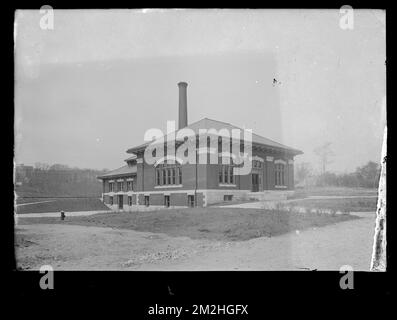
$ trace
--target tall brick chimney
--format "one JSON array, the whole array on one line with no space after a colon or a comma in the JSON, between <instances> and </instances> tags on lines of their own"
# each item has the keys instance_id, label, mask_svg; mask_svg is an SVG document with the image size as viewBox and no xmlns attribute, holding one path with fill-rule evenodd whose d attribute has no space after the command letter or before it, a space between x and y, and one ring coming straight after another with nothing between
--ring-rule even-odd
<instances>
[{"instance_id":1,"label":"tall brick chimney","mask_svg":"<svg viewBox=\"0 0 397 320\"><path fill-rule=\"evenodd\" d=\"M189 85L185 82L180 82L178 83L179 91L179 116L178 129L182 129L188 125L187 116L187 85Z\"/></svg>"}]
</instances>

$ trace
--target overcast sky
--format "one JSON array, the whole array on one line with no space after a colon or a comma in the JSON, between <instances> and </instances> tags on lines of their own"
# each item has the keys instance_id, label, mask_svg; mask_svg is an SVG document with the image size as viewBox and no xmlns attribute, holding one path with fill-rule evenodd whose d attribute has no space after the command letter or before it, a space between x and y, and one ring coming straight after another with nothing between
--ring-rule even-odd
<instances>
[{"instance_id":1,"label":"overcast sky","mask_svg":"<svg viewBox=\"0 0 397 320\"><path fill-rule=\"evenodd\" d=\"M316 167L319 163L313 153L313 148L330 141L334 155L328 169L341 172L351 171L370 160L379 161L385 120L386 89L385 68L385 16L383 11L354 10L354 30L342 30L339 25L340 10L193 10L153 11L113 10L55 10L53 30L42 30L39 23L42 14L38 11L17 11L15 27L15 89L16 163L32 164L36 162L58 163L87 168L119 168L128 156L125 151L129 148L142 143L145 131L150 128L166 129L166 120L178 120L178 81L188 81L188 122L192 123L205 117L252 129L256 133L303 151L304 155L296 156L296 162L309 161Z\"/></svg>"}]
</instances>

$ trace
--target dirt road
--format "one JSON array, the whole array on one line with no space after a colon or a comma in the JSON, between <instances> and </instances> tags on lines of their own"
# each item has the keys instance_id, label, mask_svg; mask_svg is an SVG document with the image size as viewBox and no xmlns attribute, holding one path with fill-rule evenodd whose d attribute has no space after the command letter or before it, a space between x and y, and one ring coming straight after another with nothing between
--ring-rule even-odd
<instances>
[{"instance_id":1,"label":"dirt road","mask_svg":"<svg viewBox=\"0 0 397 320\"><path fill-rule=\"evenodd\" d=\"M50 264L57 270L304 270L308 269L329 270L338 270L343 265L350 265L356 270L369 271L374 227L374 214L361 214L362 219L352 220L309 230L294 232L271 238L264 237L243 241L230 242L203 240L194 240L184 237L171 237L163 234L95 227L76 226L72 225L42 224L21 225L16 227L16 249L18 265L23 269L39 269L41 265Z\"/></svg>"}]
</instances>

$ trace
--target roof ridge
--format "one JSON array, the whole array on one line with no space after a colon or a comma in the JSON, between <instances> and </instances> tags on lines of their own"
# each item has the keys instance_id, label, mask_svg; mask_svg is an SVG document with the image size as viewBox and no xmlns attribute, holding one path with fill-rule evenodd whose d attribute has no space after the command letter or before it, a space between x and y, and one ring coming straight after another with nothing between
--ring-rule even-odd
<instances>
[{"instance_id":1,"label":"roof ridge","mask_svg":"<svg viewBox=\"0 0 397 320\"><path fill-rule=\"evenodd\" d=\"M235 126L230 123L226 122L213 119L206 117L202 119L202 120L204 119L220 123L226 124L231 126Z\"/></svg>"},{"instance_id":2,"label":"roof ridge","mask_svg":"<svg viewBox=\"0 0 397 320\"><path fill-rule=\"evenodd\" d=\"M106 173L110 173L110 172L118 170L124 167L128 166L128 164L126 164L118 168L112 170Z\"/></svg>"},{"instance_id":3,"label":"roof ridge","mask_svg":"<svg viewBox=\"0 0 397 320\"><path fill-rule=\"evenodd\" d=\"M239 126L226 122L213 119L206 117L205 117L192 123L185 127L186 128L188 128L196 130L195 126L201 122L204 122L205 127L210 127L210 122L213 122L219 124L227 125L227 126L241 130L246 130ZM264 139L265 141L266 142L262 142L258 141L259 144L263 144L266 145L269 143L274 144L274 147L280 147L278 148L288 149L296 151L301 151L297 149L286 145L286 144L278 142L261 135L254 132L254 129L252 129L252 135L260 139ZM163 136L167 137L169 134L173 134L178 132L184 128L180 128L182 129L177 129L174 131ZM138 148L143 147L149 144L151 142L147 142L135 147L136 148ZM127 153L130 150L135 148L128 148Z\"/></svg>"},{"instance_id":4,"label":"roof ridge","mask_svg":"<svg viewBox=\"0 0 397 320\"><path fill-rule=\"evenodd\" d=\"M255 134L254 130L252 134L258 137L266 139L274 143L290 149L293 149L298 150L294 148L288 146L283 143L278 142L274 140L264 136L256 133ZM226 122L213 119L211 119L207 117L206 117L202 119L205 119L213 121L220 123L226 124L239 129L241 130L245 130L239 126Z\"/></svg>"}]
</instances>

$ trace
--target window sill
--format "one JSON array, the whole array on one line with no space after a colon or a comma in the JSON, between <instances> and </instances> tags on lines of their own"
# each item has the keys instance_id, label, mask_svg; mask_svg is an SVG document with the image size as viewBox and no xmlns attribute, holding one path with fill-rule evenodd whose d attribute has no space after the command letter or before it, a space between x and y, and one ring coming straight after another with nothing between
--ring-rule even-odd
<instances>
[{"instance_id":1,"label":"window sill","mask_svg":"<svg viewBox=\"0 0 397 320\"><path fill-rule=\"evenodd\" d=\"M280 186L276 185L275 188L284 189L288 188L286 187L288 186Z\"/></svg>"},{"instance_id":2,"label":"window sill","mask_svg":"<svg viewBox=\"0 0 397 320\"><path fill-rule=\"evenodd\" d=\"M221 183L217 185L220 187L235 187L238 185L234 184L226 184L222 183L221 185Z\"/></svg>"},{"instance_id":3,"label":"window sill","mask_svg":"<svg viewBox=\"0 0 397 320\"><path fill-rule=\"evenodd\" d=\"M162 185L154 186L155 189L172 188L179 188L184 186L181 184L177 184L179 185Z\"/></svg>"}]
</instances>

